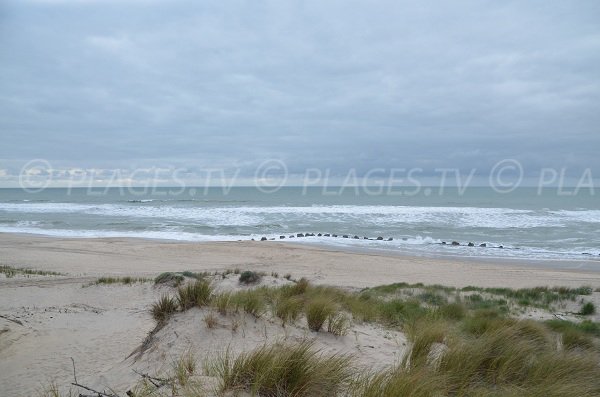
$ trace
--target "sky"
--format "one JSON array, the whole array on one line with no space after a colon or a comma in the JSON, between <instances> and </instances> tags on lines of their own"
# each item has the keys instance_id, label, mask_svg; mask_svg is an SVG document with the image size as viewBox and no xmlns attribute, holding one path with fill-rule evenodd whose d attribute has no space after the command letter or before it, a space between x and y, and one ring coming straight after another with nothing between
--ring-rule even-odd
<instances>
[{"instance_id":1,"label":"sky","mask_svg":"<svg viewBox=\"0 0 600 397\"><path fill-rule=\"evenodd\" d=\"M426 173L448 167L485 173L503 159L516 159L528 175L536 175L544 168L564 169L575 178L587 169L600 176L600 1L297 1L131 1L3 0L0 5L0 179L13 180L26 163L40 158L61 170L163 168L183 167L190 175L209 169L237 170L248 176L264 161L280 161L291 174L315 168L342 175L352 168L361 176L370 170L419 167Z\"/></svg>"}]
</instances>

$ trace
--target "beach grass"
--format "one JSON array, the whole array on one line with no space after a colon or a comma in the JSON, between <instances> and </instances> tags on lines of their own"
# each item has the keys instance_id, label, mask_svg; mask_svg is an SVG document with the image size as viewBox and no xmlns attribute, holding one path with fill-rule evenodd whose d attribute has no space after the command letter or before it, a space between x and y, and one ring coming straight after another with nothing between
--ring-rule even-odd
<instances>
[{"instance_id":1,"label":"beach grass","mask_svg":"<svg viewBox=\"0 0 600 397\"><path fill-rule=\"evenodd\" d=\"M4 274L6 278L11 278L17 275L22 275L29 276L33 275L50 276L60 276L65 274L57 272L52 271L40 270L28 268L19 268L6 265L0 265L0 274Z\"/></svg>"},{"instance_id":2,"label":"beach grass","mask_svg":"<svg viewBox=\"0 0 600 397\"><path fill-rule=\"evenodd\" d=\"M144 283L153 281L152 279L135 277L130 276L118 277L106 276L108 277L101 277L91 284L93 285L108 284L106 285L115 284L120 284L129 285L137 283Z\"/></svg>"},{"instance_id":3,"label":"beach grass","mask_svg":"<svg viewBox=\"0 0 600 397\"><path fill-rule=\"evenodd\" d=\"M311 342L306 341L296 344L280 344L266 345L248 353L243 353L235 358L228 352L210 361L208 366L208 373L220 378L220 390L222 394L228 391L245 391L253 395L273 397L280 396L315 396L319 395L336 396L349 385L353 374L350 356L340 355L325 355L314 349Z\"/></svg>"},{"instance_id":4,"label":"beach grass","mask_svg":"<svg viewBox=\"0 0 600 397\"><path fill-rule=\"evenodd\" d=\"M207 306L213 297L214 288L210 282L201 278L200 280L179 287L177 291L177 299L179 307L183 310L187 310L195 306L200 307Z\"/></svg>"},{"instance_id":5,"label":"beach grass","mask_svg":"<svg viewBox=\"0 0 600 397\"><path fill-rule=\"evenodd\" d=\"M152 305L151 312L153 317L157 322L159 324L163 324L178 310L178 305L176 299L164 293L159 299L159 300Z\"/></svg>"}]
</instances>

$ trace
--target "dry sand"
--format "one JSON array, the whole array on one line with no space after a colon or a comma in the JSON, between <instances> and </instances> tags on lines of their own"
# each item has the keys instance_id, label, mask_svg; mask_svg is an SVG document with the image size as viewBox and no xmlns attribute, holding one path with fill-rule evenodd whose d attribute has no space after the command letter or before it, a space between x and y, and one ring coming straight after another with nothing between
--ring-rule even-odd
<instances>
[{"instance_id":1,"label":"dry sand","mask_svg":"<svg viewBox=\"0 0 600 397\"><path fill-rule=\"evenodd\" d=\"M322 350L354 353L363 364L392 365L404 354L406 340L402 334L367 325L355 325L347 336L337 338L327 334L315 334L300 326L282 328L274 319L257 319L239 315L237 332L232 331L231 318L220 318L216 328L209 331L203 321L206 311L196 309L180 314L156 335L148 351L141 356L130 356L155 326L147 308L169 287L154 287L151 282L131 285L86 285L101 275L153 276L164 271L210 271L239 268L305 277L315 283L360 288L401 281L445 284L461 287L466 285L520 287L555 285L600 287L600 272L533 268L510 263L484 263L397 256L381 254L344 252L296 244L271 242L186 243L132 239L71 239L21 235L0 234L0 264L61 272L63 276L0 277L0 396L21 396L32 395L53 380L62 385L72 381L71 356L76 361L79 381L98 387L115 387L124 391L137 380L133 368L145 372L162 371L183 352L192 350L200 357L230 347L234 353L280 339L317 338L316 343ZM235 288L235 278L220 281L220 289ZM263 283L282 283L286 280L267 277Z\"/></svg>"}]
</instances>

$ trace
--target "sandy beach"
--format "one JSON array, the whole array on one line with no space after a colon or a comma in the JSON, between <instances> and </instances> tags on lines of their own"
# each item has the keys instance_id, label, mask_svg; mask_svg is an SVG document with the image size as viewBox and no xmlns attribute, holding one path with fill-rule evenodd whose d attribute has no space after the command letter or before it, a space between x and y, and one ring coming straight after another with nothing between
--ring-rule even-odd
<instances>
[{"instance_id":1,"label":"sandy beach","mask_svg":"<svg viewBox=\"0 0 600 397\"><path fill-rule=\"evenodd\" d=\"M191 340L198 355L216 351L225 344L237 352L259 345L267 339L307 337L307 331L300 328L283 328L272 321L257 322L253 318L239 317L244 333L232 333L225 323L198 343L198 324L207 313L201 310L182 313L176 322L163 329L155 346L141 359L132 354L155 326L148 307L169 287L155 286L151 283L137 283L130 286L114 285L89 285L100 276L131 276L152 278L164 271L212 272L238 268L282 275L289 273L295 278L305 277L313 283L356 289L398 282L438 284L460 287L471 285L483 287L583 286L600 287L600 272L520 266L514 263L481 263L471 260L453 260L368 253L347 252L290 243L248 241L242 242L188 243L134 239L72 239L10 234L0 234L0 265L60 272L55 276L19 275L9 278L0 275L0 393L7 396L32 395L53 381L64 385L72 381L72 358L76 361L79 380L95 386L125 388L136 381L135 369L148 373L156 370L190 348ZM354 337L319 339L318 344L326 351L359 353L362 361L394 365L407 343L402 334L364 324L354 327ZM263 282L267 285L280 285L287 280L267 276ZM218 288L234 288L234 282L224 277ZM364 346L370 347L365 355Z\"/></svg>"}]
</instances>

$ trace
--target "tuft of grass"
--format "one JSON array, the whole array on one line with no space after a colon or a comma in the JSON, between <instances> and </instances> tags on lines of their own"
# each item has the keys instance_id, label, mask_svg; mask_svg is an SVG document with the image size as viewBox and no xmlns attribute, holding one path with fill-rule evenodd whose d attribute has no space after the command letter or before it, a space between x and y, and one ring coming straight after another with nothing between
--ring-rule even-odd
<instances>
[{"instance_id":1,"label":"tuft of grass","mask_svg":"<svg viewBox=\"0 0 600 397\"><path fill-rule=\"evenodd\" d=\"M205 324L208 329L212 329L218 326L218 320L216 316L211 312L205 316L203 320L204 320Z\"/></svg>"},{"instance_id":2,"label":"tuft of grass","mask_svg":"<svg viewBox=\"0 0 600 397\"><path fill-rule=\"evenodd\" d=\"M309 287L310 285L309 281L305 278L303 276L300 280L296 281L294 285L291 288L291 293L296 295L300 295L305 293Z\"/></svg>"},{"instance_id":3,"label":"tuft of grass","mask_svg":"<svg viewBox=\"0 0 600 397\"><path fill-rule=\"evenodd\" d=\"M321 297L316 297L307 303L305 309L305 313L308 326L309 329L316 332L320 331L327 320L331 316L335 313L336 309L333 303L329 298Z\"/></svg>"},{"instance_id":4,"label":"tuft of grass","mask_svg":"<svg viewBox=\"0 0 600 397\"><path fill-rule=\"evenodd\" d=\"M290 323L293 324L297 319L301 313L303 308L303 301L297 296L289 296L281 295L276 301L274 309L274 314L282 320L282 324Z\"/></svg>"},{"instance_id":5,"label":"tuft of grass","mask_svg":"<svg viewBox=\"0 0 600 397\"><path fill-rule=\"evenodd\" d=\"M596 308L593 302L587 302L583 304L581 309L580 312L581 315L591 315L596 313Z\"/></svg>"},{"instance_id":6,"label":"tuft of grass","mask_svg":"<svg viewBox=\"0 0 600 397\"><path fill-rule=\"evenodd\" d=\"M202 279L178 288L178 301L179 305L182 310L187 310L195 306L200 307L207 306L211 301L213 293L213 288L210 282Z\"/></svg>"},{"instance_id":7,"label":"tuft of grass","mask_svg":"<svg viewBox=\"0 0 600 397\"><path fill-rule=\"evenodd\" d=\"M232 298L232 294L228 292L224 292L217 295L213 298L213 303L220 315L226 315L230 312L233 303Z\"/></svg>"},{"instance_id":8,"label":"tuft of grass","mask_svg":"<svg viewBox=\"0 0 600 397\"><path fill-rule=\"evenodd\" d=\"M257 318L262 316L266 310L266 301L265 296L262 289L254 289L252 290L240 291L233 296L234 302L237 308L241 308L245 312L252 315Z\"/></svg>"},{"instance_id":9,"label":"tuft of grass","mask_svg":"<svg viewBox=\"0 0 600 397\"><path fill-rule=\"evenodd\" d=\"M291 281L292 275L290 273L286 273L284 276L284 278L288 280L289 281Z\"/></svg>"},{"instance_id":10,"label":"tuft of grass","mask_svg":"<svg viewBox=\"0 0 600 397\"><path fill-rule=\"evenodd\" d=\"M177 311L177 303L175 299L167 294L163 294L156 303L153 304L151 310L154 319L160 324L164 324L169 319L171 315Z\"/></svg>"},{"instance_id":11,"label":"tuft of grass","mask_svg":"<svg viewBox=\"0 0 600 397\"><path fill-rule=\"evenodd\" d=\"M174 287L178 287L185 279L183 275L171 272L164 272L156 277L154 281L155 285L170 285Z\"/></svg>"},{"instance_id":12,"label":"tuft of grass","mask_svg":"<svg viewBox=\"0 0 600 397\"><path fill-rule=\"evenodd\" d=\"M332 314L328 317L328 321L327 332L328 332L336 336L346 336L350 327L350 320L344 313L338 312Z\"/></svg>"},{"instance_id":13,"label":"tuft of grass","mask_svg":"<svg viewBox=\"0 0 600 397\"><path fill-rule=\"evenodd\" d=\"M254 284L260 282L261 278L262 278L260 274L256 272L252 271L245 271L240 274L239 278L239 282L242 284Z\"/></svg>"},{"instance_id":14,"label":"tuft of grass","mask_svg":"<svg viewBox=\"0 0 600 397\"><path fill-rule=\"evenodd\" d=\"M261 347L251 352L242 354L234 359L228 352L214 361L209 367L209 373L218 376L221 382L220 387L222 393L242 390L254 395L271 397L282 396L306 397L313 396L333 396L338 395L350 384L353 374L350 356L340 355L326 356L312 348L312 342L303 342L295 345L279 344Z\"/></svg>"},{"instance_id":15,"label":"tuft of grass","mask_svg":"<svg viewBox=\"0 0 600 397\"><path fill-rule=\"evenodd\" d=\"M353 383L350 393L351 397L393 397L397 396L428 397L442 395L440 391L444 389L445 383L442 377L431 373L430 371L422 369L416 370L408 370L401 368L390 369L361 376Z\"/></svg>"},{"instance_id":16,"label":"tuft of grass","mask_svg":"<svg viewBox=\"0 0 600 397\"><path fill-rule=\"evenodd\" d=\"M188 383L192 375L194 375L196 368L196 361L192 353L188 351L172 364L173 368L174 376L177 381L179 385L185 387Z\"/></svg>"}]
</instances>

